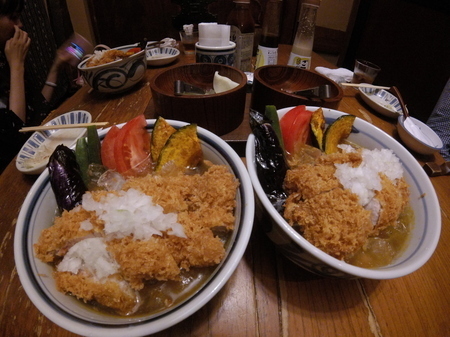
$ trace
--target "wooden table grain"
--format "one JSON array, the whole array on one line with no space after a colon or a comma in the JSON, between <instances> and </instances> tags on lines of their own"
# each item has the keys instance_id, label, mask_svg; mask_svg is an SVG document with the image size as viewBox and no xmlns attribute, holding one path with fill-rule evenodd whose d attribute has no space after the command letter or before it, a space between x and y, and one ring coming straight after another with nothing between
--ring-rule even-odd
<instances>
[{"instance_id":1,"label":"wooden table grain","mask_svg":"<svg viewBox=\"0 0 450 337\"><path fill-rule=\"evenodd\" d=\"M190 317L170 328L154 335L159 337L180 336L257 336L262 337L285 336L373 336L377 337L450 336L450 321L447 316L450 311L450 269L447 264L450 260L450 175L430 178L439 198L442 218L442 229L441 238L436 251L427 264L417 271L402 278L390 280L371 280L365 279L349 280L331 279L319 277L297 267L277 252L274 246L261 230L261 225L265 220L257 209L253 232L247 250L237 269L225 286L211 301ZM17 171L13 160L0 177L0 336L45 336L58 337L75 336L52 322L39 312L30 301L21 285L14 263L13 246L15 225L21 205L36 177L24 175ZM52 113L49 119L68 111L79 109L90 111L94 121L125 122L133 117L143 113L149 118L155 117L149 81L150 77L167 68L149 68L144 81L130 92L113 97L92 92L86 87L81 89ZM393 121L376 114L360 100L354 88L347 88L338 110L358 116L372 123L398 139L396 127ZM239 129L223 136L225 140L235 143L237 149L241 151L249 131L247 115ZM279 64L286 64L290 46L280 46ZM444 160L438 155L426 157L415 155L419 162L434 161L441 164ZM333 66L317 55L313 55L313 66ZM193 57L183 57L173 65L194 62Z\"/></svg>"}]
</instances>

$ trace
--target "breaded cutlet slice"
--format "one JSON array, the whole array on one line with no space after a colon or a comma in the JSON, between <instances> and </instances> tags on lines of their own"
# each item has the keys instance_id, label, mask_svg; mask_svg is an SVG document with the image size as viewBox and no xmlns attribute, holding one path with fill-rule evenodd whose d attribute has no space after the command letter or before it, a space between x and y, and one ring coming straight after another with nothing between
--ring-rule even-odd
<instances>
[{"instance_id":1,"label":"breaded cutlet slice","mask_svg":"<svg viewBox=\"0 0 450 337\"><path fill-rule=\"evenodd\" d=\"M143 288L145 280L150 280L154 279L162 281L171 280L176 280L179 278L180 270L170 251L166 246L166 239L160 237L154 236L148 240L135 240L129 236L120 239L116 239L106 242L108 251L112 254L114 258L120 266L122 275L130 284L133 288L138 290Z\"/></svg>"},{"instance_id":2,"label":"breaded cutlet slice","mask_svg":"<svg viewBox=\"0 0 450 337\"><path fill-rule=\"evenodd\" d=\"M323 155L317 158L315 164L308 164L298 165L295 169L288 170L284 182L284 188L289 193L301 193L301 199L308 199L316 195L342 186L339 181L335 176L336 169L335 164L349 163L352 166L357 166L361 164L362 160L361 154L357 152L352 152L348 153L336 153L327 155Z\"/></svg>"},{"instance_id":3,"label":"breaded cutlet slice","mask_svg":"<svg viewBox=\"0 0 450 337\"><path fill-rule=\"evenodd\" d=\"M328 254L339 259L343 259L349 254L354 252L362 247L373 228L370 218L371 212L366 210L359 204L357 196L349 191L341 188L336 188L329 191L321 193L305 201L299 200L297 194L291 194L286 201L284 216L287 221L292 225L298 225L303 236L311 243Z\"/></svg>"},{"instance_id":4,"label":"breaded cutlet slice","mask_svg":"<svg viewBox=\"0 0 450 337\"><path fill-rule=\"evenodd\" d=\"M225 252L223 243L219 238L214 236L210 228L202 228L198 227L194 224L193 226L185 225L185 233L188 238L183 238L175 236L166 236L162 237L154 236L148 240L135 240L131 237L127 237L122 239L115 239L107 242L108 250L114 257L120 266L122 275L131 285L135 289L141 289L144 285L145 281L154 279L162 281L179 279L180 268L187 270L193 267L204 267L216 265L223 259ZM181 219L178 220L183 223Z\"/></svg>"},{"instance_id":5,"label":"breaded cutlet slice","mask_svg":"<svg viewBox=\"0 0 450 337\"><path fill-rule=\"evenodd\" d=\"M334 175L336 170L334 166L328 165L311 165L308 164L304 165L300 165L294 169L287 171L284 183L285 190L289 193L297 193L301 194L301 199L309 199L321 193L326 192L341 186L340 182Z\"/></svg>"},{"instance_id":6,"label":"breaded cutlet slice","mask_svg":"<svg viewBox=\"0 0 450 337\"><path fill-rule=\"evenodd\" d=\"M64 293L68 293L85 302L95 301L102 305L113 309L122 315L126 315L136 311L140 303L139 294L132 289L126 282L116 275L112 275L103 281L97 281L87 273L81 271L76 274L69 272L61 272L55 271L54 276L57 289Z\"/></svg>"},{"instance_id":7,"label":"breaded cutlet slice","mask_svg":"<svg viewBox=\"0 0 450 337\"><path fill-rule=\"evenodd\" d=\"M64 256L64 255L71 246L80 240L89 236L94 236L100 233L104 227L102 222L97 220L95 213L86 211L80 207L77 207L69 212L65 210L60 217L56 217L53 225L43 230L40 235L37 243L34 244L35 256L44 262L54 262L56 258ZM84 221L89 221L92 225L92 229L88 230L81 229L80 224Z\"/></svg>"},{"instance_id":8,"label":"breaded cutlet slice","mask_svg":"<svg viewBox=\"0 0 450 337\"><path fill-rule=\"evenodd\" d=\"M398 179L394 182L389 179L386 175L380 173L382 187L382 191L375 191L375 197L380 203L381 207L377 222L372 235L378 235L379 232L389 226L394 226L400 215L407 205L409 201L409 188L404 178Z\"/></svg>"},{"instance_id":9,"label":"breaded cutlet slice","mask_svg":"<svg viewBox=\"0 0 450 337\"><path fill-rule=\"evenodd\" d=\"M224 226L231 230L234 228L234 218L233 214L236 203L236 191L239 183L227 167L223 166L214 165L201 175L197 174L191 175L180 174L167 176L149 175L145 177L133 178L128 179L123 188L126 189L133 188L153 197L153 202L163 207L165 213L174 212L174 213L189 212L200 221L198 225L202 227L211 227ZM199 217L194 213L200 211Z\"/></svg>"}]
</instances>

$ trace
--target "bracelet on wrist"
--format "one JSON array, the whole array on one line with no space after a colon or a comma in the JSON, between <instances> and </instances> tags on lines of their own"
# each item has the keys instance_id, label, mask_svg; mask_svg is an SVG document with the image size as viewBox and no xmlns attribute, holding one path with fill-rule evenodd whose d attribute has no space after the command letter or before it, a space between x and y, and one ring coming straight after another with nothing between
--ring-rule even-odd
<instances>
[{"instance_id":1,"label":"bracelet on wrist","mask_svg":"<svg viewBox=\"0 0 450 337\"><path fill-rule=\"evenodd\" d=\"M53 88L57 87L57 84L53 82L47 81L46 80L45 85L51 86L49 87L55 87Z\"/></svg>"}]
</instances>

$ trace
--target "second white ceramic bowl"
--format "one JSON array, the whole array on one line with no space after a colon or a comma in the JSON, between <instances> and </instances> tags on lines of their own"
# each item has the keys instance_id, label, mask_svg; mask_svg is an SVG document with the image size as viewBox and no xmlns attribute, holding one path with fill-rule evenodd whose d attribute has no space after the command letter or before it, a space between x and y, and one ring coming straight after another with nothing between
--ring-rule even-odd
<instances>
[{"instance_id":1,"label":"second white ceramic bowl","mask_svg":"<svg viewBox=\"0 0 450 337\"><path fill-rule=\"evenodd\" d=\"M269 237L284 255L299 266L318 275L330 277L348 278L390 279L404 276L415 271L425 264L434 252L440 237L441 221L441 215L439 203L434 188L425 172L414 157L397 141L380 129L357 117L354 123L354 130L349 137L349 141L368 149L383 148L391 149L397 156L403 165L405 178L410 187L410 204L414 212L414 223L411 230L411 236L406 247L392 263L384 267L369 269L354 266L330 256L310 243L287 223L280 213L274 208L262 189L256 170L254 136L249 136L246 149L246 160L251 179L256 193L268 215L266 230ZM343 112L324 108L324 115L328 124L344 114ZM291 108L279 109L280 118ZM317 107L308 107L308 109L317 109Z\"/></svg>"}]
</instances>

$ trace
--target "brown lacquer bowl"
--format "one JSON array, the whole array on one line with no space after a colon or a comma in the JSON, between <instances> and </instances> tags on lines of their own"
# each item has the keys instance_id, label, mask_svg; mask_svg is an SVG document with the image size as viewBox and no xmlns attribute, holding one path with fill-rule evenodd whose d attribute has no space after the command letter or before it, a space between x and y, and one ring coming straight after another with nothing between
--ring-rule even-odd
<instances>
[{"instance_id":1,"label":"brown lacquer bowl","mask_svg":"<svg viewBox=\"0 0 450 337\"><path fill-rule=\"evenodd\" d=\"M318 106L335 109L337 109L343 96L343 92L340 86L335 82L324 76L313 71L301 69L289 66L277 65L270 65L261 67L255 70L254 75L253 90L251 106L254 110L263 111L266 105L274 105L278 109L297 105ZM331 97L324 99L306 97L288 93L311 88L325 84L330 85L330 89Z\"/></svg>"},{"instance_id":2,"label":"brown lacquer bowl","mask_svg":"<svg viewBox=\"0 0 450 337\"><path fill-rule=\"evenodd\" d=\"M232 67L220 64L197 63L195 64L184 65L168 69L153 77L150 84L155 103L156 114L167 119L178 120L196 124L209 130L218 135L223 135L230 132L238 127L243 120L245 105L247 76L241 71ZM219 94L197 95L175 95L174 82L178 80L188 83L206 90L212 89L214 75L217 70L220 76L224 76L239 84L235 88Z\"/></svg>"}]
</instances>

